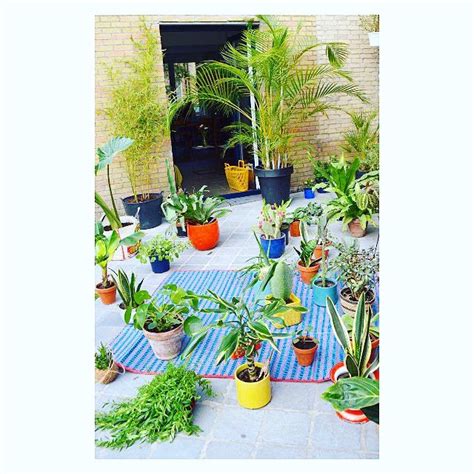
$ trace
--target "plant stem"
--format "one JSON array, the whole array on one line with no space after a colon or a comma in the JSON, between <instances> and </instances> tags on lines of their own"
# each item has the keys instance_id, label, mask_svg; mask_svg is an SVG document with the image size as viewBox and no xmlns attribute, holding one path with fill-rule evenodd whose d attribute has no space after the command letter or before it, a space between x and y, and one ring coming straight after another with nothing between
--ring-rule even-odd
<instances>
[{"instance_id":1,"label":"plant stem","mask_svg":"<svg viewBox=\"0 0 474 474\"><path fill-rule=\"evenodd\" d=\"M117 221L121 223L117 208L116 207L111 185L110 172L110 167L111 166L107 165L107 177L108 185L111 201Z\"/></svg>"},{"instance_id":2,"label":"plant stem","mask_svg":"<svg viewBox=\"0 0 474 474\"><path fill-rule=\"evenodd\" d=\"M108 269L106 264L102 269L102 285L104 289L107 287L108 279Z\"/></svg>"},{"instance_id":3,"label":"plant stem","mask_svg":"<svg viewBox=\"0 0 474 474\"><path fill-rule=\"evenodd\" d=\"M256 382L257 380L257 372L254 359L254 355L247 357L247 362L249 378L251 382Z\"/></svg>"}]
</instances>

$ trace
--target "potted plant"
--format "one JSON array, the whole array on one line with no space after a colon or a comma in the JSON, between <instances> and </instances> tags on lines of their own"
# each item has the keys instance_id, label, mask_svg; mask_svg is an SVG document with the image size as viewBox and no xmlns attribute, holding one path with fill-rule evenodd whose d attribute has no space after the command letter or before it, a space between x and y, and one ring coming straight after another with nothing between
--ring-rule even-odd
<instances>
[{"instance_id":1,"label":"potted plant","mask_svg":"<svg viewBox=\"0 0 474 474\"><path fill-rule=\"evenodd\" d=\"M301 221L301 230L302 238L300 242L300 249L294 248L299 257L297 264L297 268L300 273L301 280L306 284L310 285L311 282L318 272L321 259L317 260L314 260L313 255L317 242L315 239L308 239L305 223Z\"/></svg>"},{"instance_id":2,"label":"potted plant","mask_svg":"<svg viewBox=\"0 0 474 474\"><path fill-rule=\"evenodd\" d=\"M219 230L218 219L231 212L225 199L219 196L204 196L207 191L206 186L202 186L196 193L179 195L184 202L183 210L183 217L186 223L188 237L192 246L198 250L209 250L215 248L219 239Z\"/></svg>"},{"instance_id":3,"label":"potted plant","mask_svg":"<svg viewBox=\"0 0 474 474\"><path fill-rule=\"evenodd\" d=\"M378 313L374 315L373 312L372 307L368 306L367 310L369 313L369 319L370 323L369 328L369 335L371 346L371 361L374 359L378 349L380 340L380 336L378 324L379 315ZM350 338L352 338L354 327L354 316L349 314L344 314L342 317L345 326L349 334Z\"/></svg>"},{"instance_id":4,"label":"potted plant","mask_svg":"<svg viewBox=\"0 0 474 474\"><path fill-rule=\"evenodd\" d=\"M276 315L282 321L274 321L274 327L281 328L299 324L302 318L301 300L292 292L293 284L293 272L285 261L277 261L268 271L262 283L262 288L265 289L268 284L270 284L271 294L265 297L267 302L271 302L275 300L279 300L286 304L284 311Z\"/></svg>"},{"instance_id":5,"label":"potted plant","mask_svg":"<svg viewBox=\"0 0 474 474\"><path fill-rule=\"evenodd\" d=\"M367 32L368 32L370 46L379 47L379 21L380 23L379 15L374 14L370 15L362 16L359 17L360 21L361 28Z\"/></svg>"},{"instance_id":6,"label":"potted plant","mask_svg":"<svg viewBox=\"0 0 474 474\"><path fill-rule=\"evenodd\" d=\"M269 258L279 258L285 252L285 235L280 231L286 215L286 210L290 203L290 200L280 205L272 204L267 204L264 200L257 226L254 230L260 234L260 241L264 251Z\"/></svg>"},{"instance_id":7,"label":"potted plant","mask_svg":"<svg viewBox=\"0 0 474 474\"><path fill-rule=\"evenodd\" d=\"M290 225L290 235L293 237L297 237L301 236L301 231L300 227L302 221L303 222L309 225L313 224L320 215L322 215L322 206L314 202L310 202L305 206L296 208L291 214L292 221Z\"/></svg>"},{"instance_id":8,"label":"potted plant","mask_svg":"<svg viewBox=\"0 0 474 474\"><path fill-rule=\"evenodd\" d=\"M325 216L321 216L318 223L318 240L320 248L320 253L316 253L317 247L312 255L320 255L320 261L319 274L316 278L312 280L313 290L313 302L318 306L325 307L328 296L335 304L338 300L337 279L327 277L329 268L328 261L328 256L329 252L327 246L330 242L327 229L327 220Z\"/></svg>"},{"instance_id":9,"label":"potted plant","mask_svg":"<svg viewBox=\"0 0 474 474\"><path fill-rule=\"evenodd\" d=\"M314 157L309 150L307 156L313 168L314 183L312 188L314 192L325 193L329 192L323 187L319 187L315 185L322 184L326 184L327 182L325 176L328 167L331 162L334 161L334 157L332 156L322 159L324 158Z\"/></svg>"},{"instance_id":10,"label":"potted plant","mask_svg":"<svg viewBox=\"0 0 474 474\"><path fill-rule=\"evenodd\" d=\"M332 243L329 237L327 228L328 220L326 215L319 215L316 219L317 232L316 239L316 245L313 254L313 258L316 260L322 258L323 250L324 247L325 258L327 259L329 255L329 248L331 247Z\"/></svg>"},{"instance_id":11,"label":"potted plant","mask_svg":"<svg viewBox=\"0 0 474 474\"><path fill-rule=\"evenodd\" d=\"M196 77L191 81L187 94L173 102L172 107L177 110L190 104L210 108L214 107L244 117L251 126L238 122L225 128L232 133L226 145L230 148L240 143L258 156L259 164L255 168L263 199L270 204L279 204L289 199L290 180L293 169L291 152L301 144L301 138L294 135L293 124L304 125L316 115L339 106L331 99L343 95L355 96L365 101L365 95L353 84L344 66L347 50L344 43L316 43L295 38L288 28L277 24L264 16L256 16L265 28L255 29L250 26L243 33L237 45L227 43L223 49L221 61L211 61L203 63L196 68ZM306 61L307 55L324 48L328 62L324 67ZM253 97L246 106L240 98Z\"/></svg>"},{"instance_id":12,"label":"potted plant","mask_svg":"<svg viewBox=\"0 0 474 474\"><path fill-rule=\"evenodd\" d=\"M317 184L316 187L326 187L337 195L335 198L328 202L326 209L326 213L329 220L342 220L342 225L344 230L348 228L352 236L358 238L363 237L366 233L368 223L376 224L373 220L373 215L378 207L378 188L373 186L367 185L377 179L378 173L377 171L367 173L362 177L356 180L356 173L359 168L360 160L356 157L352 163L348 163L342 154L339 162L330 164L326 176L328 184Z\"/></svg>"},{"instance_id":13,"label":"potted plant","mask_svg":"<svg viewBox=\"0 0 474 474\"><path fill-rule=\"evenodd\" d=\"M297 332L296 337L293 339L292 344L293 352L294 350L299 365L304 366L310 366L313 362L319 343L318 339L308 335L313 330L311 326L305 329Z\"/></svg>"},{"instance_id":14,"label":"potted plant","mask_svg":"<svg viewBox=\"0 0 474 474\"><path fill-rule=\"evenodd\" d=\"M139 230L139 222L134 216L120 216L115 201L112 189L110 174L110 167L115 156L129 148L134 141L126 137L113 137L104 146L97 148L97 154L98 160L95 166L95 176L101 170L106 169L108 186L111 205L112 207L109 206L99 193L95 192L95 203L101 208L104 213L104 234L109 236L114 229L122 239L130 235ZM113 257L113 260L123 260L132 257L136 253L139 242L135 245L131 246L119 246Z\"/></svg>"},{"instance_id":15,"label":"potted plant","mask_svg":"<svg viewBox=\"0 0 474 474\"><path fill-rule=\"evenodd\" d=\"M113 355L109 348L102 343L101 343L97 350L95 354L95 379L96 383L108 384L114 381L119 373L118 368L116 364L113 359Z\"/></svg>"},{"instance_id":16,"label":"potted plant","mask_svg":"<svg viewBox=\"0 0 474 474\"><path fill-rule=\"evenodd\" d=\"M167 177L170 190L170 194L161 206L164 217L171 225L176 226L176 230L178 237L187 237L186 223L185 222L184 216L187 209L187 198L183 190L177 190L175 173L172 169L168 159L166 161Z\"/></svg>"},{"instance_id":17,"label":"potted plant","mask_svg":"<svg viewBox=\"0 0 474 474\"><path fill-rule=\"evenodd\" d=\"M161 360L168 360L176 358L180 352L184 335L183 326L187 316L191 310L198 311L198 298L193 292L185 290L173 284L164 285L158 294L164 301L158 302L145 291L135 295L135 300L138 306L130 315L130 320L126 313L125 320L127 324L132 321L135 328L143 331L156 357Z\"/></svg>"},{"instance_id":18,"label":"potted plant","mask_svg":"<svg viewBox=\"0 0 474 474\"><path fill-rule=\"evenodd\" d=\"M344 241L333 244L339 252L332 260L331 264L331 268L339 274L338 278L343 282L344 286L339 293L341 305L348 314L354 314L361 295L364 294L364 299L367 306L371 306L375 301L375 280L379 267L379 261L378 254L375 248L371 247L367 249L360 249L356 239L350 245Z\"/></svg>"},{"instance_id":19,"label":"potted plant","mask_svg":"<svg viewBox=\"0 0 474 474\"><path fill-rule=\"evenodd\" d=\"M178 258L184 250L188 247L187 243L178 241L174 238L168 238L162 234L158 234L148 241L142 243L137 256L138 260L142 263L146 263L150 262L153 273L163 273L170 270L170 262Z\"/></svg>"},{"instance_id":20,"label":"potted plant","mask_svg":"<svg viewBox=\"0 0 474 474\"><path fill-rule=\"evenodd\" d=\"M331 369L330 374L331 380L335 383L342 379L347 378L357 377L378 379L378 374L379 360L377 354L374 360L370 363L371 353L370 339L369 336L370 314L366 309L365 296L362 293L357 306L354 322L354 328L352 337L350 337L341 315L339 315L331 299L327 298L327 309L335 336L339 343L343 348L345 353L345 357L344 361L337 364ZM362 411L350 409L336 412L341 419L355 423L364 423L369 420Z\"/></svg>"},{"instance_id":21,"label":"potted plant","mask_svg":"<svg viewBox=\"0 0 474 474\"><path fill-rule=\"evenodd\" d=\"M226 300L209 289L207 294L198 297L214 303L215 307L203 309L202 312L207 313L217 314L219 319L208 325L204 325L199 317L191 316L186 320L184 330L192 338L182 353L182 358L189 357L196 348L206 337L210 331L220 329L226 331L218 348L216 363L219 364L229 359L239 346L245 350L245 362L236 369L234 376L237 393L237 400L242 407L250 409L258 409L268 404L271 399L271 386L268 360L266 364L255 361L259 343L267 342L277 351L276 339L291 337L290 333L272 333L268 325L270 322L281 321L276 315L286 307L281 300L276 300L264 305L255 302L250 306L246 301L245 295Z\"/></svg>"},{"instance_id":22,"label":"potted plant","mask_svg":"<svg viewBox=\"0 0 474 474\"><path fill-rule=\"evenodd\" d=\"M167 106L160 98L161 90L158 72L161 53L160 44L154 27L142 20L140 31L143 41L131 38L136 57L127 58L127 74L122 74L117 68L111 67L107 70L111 85L111 93L109 105L103 111L111 125L114 135L131 137L135 142L124 152L127 173L130 183L132 194L121 199L127 216L138 216L141 229L150 229L161 224L161 205L163 197L162 192L152 192L154 174L157 168L157 159L169 134L169 120Z\"/></svg>"},{"instance_id":23,"label":"potted plant","mask_svg":"<svg viewBox=\"0 0 474 474\"><path fill-rule=\"evenodd\" d=\"M102 271L102 281L96 285L96 292L100 297L103 304L111 304L115 302L116 298L116 286L114 282L109 279L108 270L108 264L112 259L117 249L121 245L127 246L136 244L143 237L143 232L136 232L121 240L117 231L113 230L110 235L105 235L103 227L101 223L96 223L95 248L95 264L101 267Z\"/></svg>"},{"instance_id":24,"label":"potted plant","mask_svg":"<svg viewBox=\"0 0 474 474\"><path fill-rule=\"evenodd\" d=\"M130 447L136 443L153 443L173 440L177 434L181 432L191 435L201 432L201 428L193 423L193 405L205 396L210 397L215 396L210 381L183 366L177 367L168 362L163 373L157 375L149 382L140 387L136 396L126 400L112 403L110 410L96 413L95 420L96 431L105 431L109 433L107 437L96 440L96 446L119 450Z\"/></svg>"},{"instance_id":25,"label":"potted plant","mask_svg":"<svg viewBox=\"0 0 474 474\"><path fill-rule=\"evenodd\" d=\"M314 199L315 197L315 193L313 189L313 188L316 183L314 178L308 178L304 183L304 198L307 199Z\"/></svg>"},{"instance_id":26,"label":"potted plant","mask_svg":"<svg viewBox=\"0 0 474 474\"><path fill-rule=\"evenodd\" d=\"M135 295L141 291L141 287L143 283L143 279L137 283L136 275L132 271L130 278L121 268L116 272L112 270L113 273L112 278L116 286L117 291L122 301L119 305L120 310L129 311L139 306L138 305L135 300Z\"/></svg>"}]
</instances>

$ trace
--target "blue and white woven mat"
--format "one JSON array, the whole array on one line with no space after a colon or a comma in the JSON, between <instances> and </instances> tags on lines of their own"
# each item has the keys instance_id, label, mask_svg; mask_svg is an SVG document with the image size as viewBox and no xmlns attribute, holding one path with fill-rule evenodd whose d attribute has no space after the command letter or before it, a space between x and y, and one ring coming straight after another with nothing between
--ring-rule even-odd
<instances>
[{"instance_id":1,"label":"blue and white woven mat","mask_svg":"<svg viewBox=\"0 0 474 474\"><path fill-rule=\"evenodd\" d=\"M299 326L291 326L291 330L312 326L319 343L315 358L311 366L303 367L298 364L291 346L291 339L282 339L277 341L280 353L273 351L270 367L271 379L275 381L314 382L322 382L329 379L329 371L335 364L343 359L343 351L333 334L329 317L325 309L312 303L312 288L301 281L299 275L295 275L293 291L301 300L301 304L309 309ZM162 373L168 362L157 359L143 333L128 324L115 339L112 344L115 361L127 371L146 374ZM225 299L241 295L250 278L237 272L229 271L175 271L162 284L172 283L198 293L204 293L210 288ZM190 369L203 376L213 378L232 378L237 367L243 363L243 359L229 361L216 365L215 361L217 349L223 336L223 331L213 330L193 353L187 363L178 358L171 362L177 365L187 364ZM259 361L266 361L273 350L268 343L263 343L258 356ZM206 325L218 316L211 314L200 315ZM249 299L253 299L255 295L253 290L247 294ZM190 339L186 336L183 345L183 349Z\"/></svg>"}]
</instances>

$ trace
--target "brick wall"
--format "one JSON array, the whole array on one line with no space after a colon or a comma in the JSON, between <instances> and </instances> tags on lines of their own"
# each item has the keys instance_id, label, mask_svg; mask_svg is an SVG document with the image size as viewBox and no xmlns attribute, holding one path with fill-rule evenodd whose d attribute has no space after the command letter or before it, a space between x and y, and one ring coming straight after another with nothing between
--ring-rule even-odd
<instances>
[{"instance_id":1,"label":"brick wall","mask_svg":"<svg viewBox=\"0 0 474 474\"><path fill-rule=\"evenodd\" d=\"M371 100L370 104L363 104L356 98L341 97L336 104L348 110L378 109L378 48L369 47L368 34L360 28L358 16L325 15L323 16L280 16L275 18L281 23L294 30L300 22L302 26L301 34L314 36L318 41L343 41L348 43L349 53L346 69L351 72L355 83L359 85ZM100 111L107 103L111 87L106 72L106 66L118 59L124 59L131 56L133 52L130 36L139 37L139 28L140 16L97 16L95 27L96 75L96 146L105 143L111 136L111 131L106 119ZM337 153L343 132L350 128L350 118L342 112L330 111L327 118L319 116L308 122L303 126L295 126L295 137L308 141L319 148L321 156ZM112 168L112 184L116 199L132 194L127 175L123 158L119 156ZM247 20L249 18L225 16L150 16L145 17L146 21L155 25L159 34L159 21L180 21L185 22L214 21L218 22ZM156 166L153 172L153 191L168 189L164 158L171 155L171 141L166 140L161 152L157 157ZM304 157L306 153L302 151L295 151L296 164L292 182L293 189L300 187L303 181L312 175L311 166ZM108 194L105 173L101 173L96 178L96 190L107 200ZM165 98L164 75L162 61L158 61L157 80ZM308 61L326 62L323 50L308 55Z\"/></svg>"}]
</instances>

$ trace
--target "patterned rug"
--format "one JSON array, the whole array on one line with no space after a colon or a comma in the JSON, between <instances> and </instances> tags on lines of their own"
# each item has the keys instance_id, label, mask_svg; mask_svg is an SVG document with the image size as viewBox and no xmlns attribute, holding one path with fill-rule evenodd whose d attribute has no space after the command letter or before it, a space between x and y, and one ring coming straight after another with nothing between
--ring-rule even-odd
<instances>
[{"instance_id":1,"label":"patterned rug","mask_svg":"<svg viewBox=\"0 0 474 474\"><path fill-rule=\"evenodd\" d=\"M329 315L326 314L326 309L312 304L312 288L301 281L299 275L295 275L293 291L301 300L301 304L309 310L304 314L300 325L291 327L291 331L310 326L314 328L313 334L320 340L313 365L306 367L299 366L293 351L290 338L276 341L281 352L273 351L269 343L263 343L258 356L259 361L266 361L271 354L270 372L272 381L305 382L323 382L329 380L329 371L335 364L343 359L344 352L333 335ZM127 371L145 374L161 373L169 362L157 360L144 334L128 324L115 339L112 344L115 361ZM240 295L251 278L232 271L171 271L169 276L161 285L172 283L197 293L204 293L210 288L225 299ZM232 360L216 365L215 361L218 347L224 331L213 330L193 353L188 361L182 361L179 357L171 362L177 365L185 364L200 375L211 378L232 378L237 367L242 364L244 359ZM217 318L213 314L200 314L205 325ZM247 293L249 300L255 300L255 289ZM183 349L190 339L186 336L183 345ZM208 301L202 305L213 306ZM273 329L277 332L286 330Z\"/></svg>"}]
</instances>

